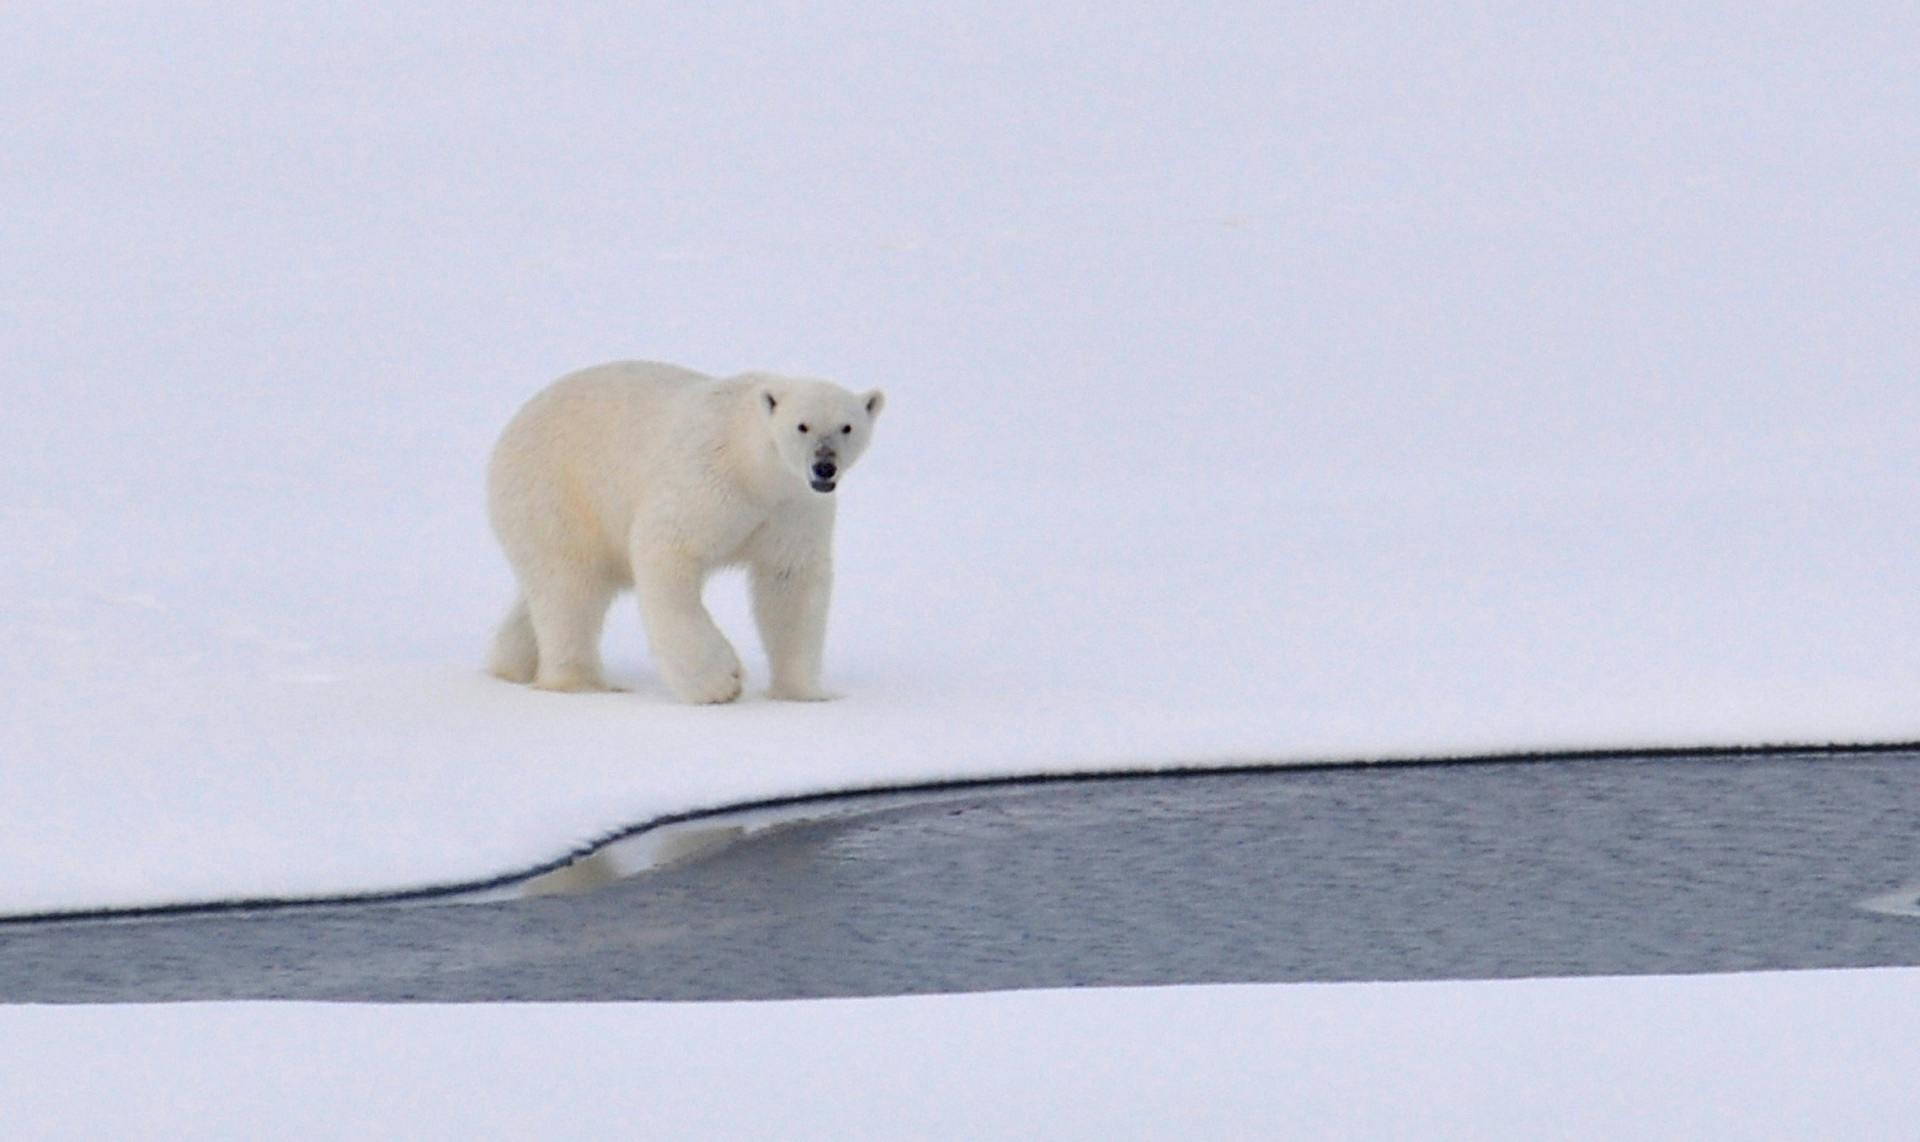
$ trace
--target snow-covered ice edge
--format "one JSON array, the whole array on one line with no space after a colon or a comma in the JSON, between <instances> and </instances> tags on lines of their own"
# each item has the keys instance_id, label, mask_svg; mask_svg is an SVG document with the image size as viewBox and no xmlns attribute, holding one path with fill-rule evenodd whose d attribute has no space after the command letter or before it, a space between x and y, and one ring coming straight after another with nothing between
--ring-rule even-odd
<instances>
[{"instance_id":1,"label":"snow-covered ice edge","mask_svg":"<svg viewBox=\"0 0 1920 1142\"><path fill-rule=\"evenodd\" d=\"M1731 760L1776 757L1820 757L1920 752L1920 741L1845 743L1778 743L1501 752L1286 761L1211 762L1065 771L1042 771L924 781L880 783L750 799L667 813L624 826L558 854L520 866L465 879L346 892L176 901L114 907L72 908L0 913L0 925L430 901L479 902L529 895L576 893L702 855L763 830L800 821L862 812L879 804L919 802L1033 786L1252 773L1277 774L1390 767L1433 767L1569 763L1611 760ZM1864 901L1861 907L1896 914L1916 914L1912 890Z\"/></svg>"}]
</instances>

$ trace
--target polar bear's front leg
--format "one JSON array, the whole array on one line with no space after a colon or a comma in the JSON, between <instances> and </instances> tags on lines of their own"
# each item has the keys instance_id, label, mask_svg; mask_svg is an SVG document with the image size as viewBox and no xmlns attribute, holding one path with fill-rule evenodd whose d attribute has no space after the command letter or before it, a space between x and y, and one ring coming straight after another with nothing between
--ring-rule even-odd
<instances>
[{"instance_id":1,"label":"polar bear's front leg","mask_svg":"<svg viewBox=\"0 0 1920 1142\"><path fill-rule=\"evenodd\" d=\"M736 654L712 620L700 597L705 575L698 562L688 559L655 556L644 561L635 558L634 583L651 652L669 688L684 702L699 704L731 703L742 691L742 669Z\"/></svg>"},{"instance_id":2,"label":"polar bear's front leg","mask_svg":"<svg viewBox=\"0 0 1920 1142\"><path fill-rule=\"evenodd\" d=\"M817 701L833 697L822 689L820 680L832 575L830 561L823 557L794 566L755 563L752 569L752 588L755 616L769 660L772 678L769 693L775 699Z\"/></svg>"}]
</instances>

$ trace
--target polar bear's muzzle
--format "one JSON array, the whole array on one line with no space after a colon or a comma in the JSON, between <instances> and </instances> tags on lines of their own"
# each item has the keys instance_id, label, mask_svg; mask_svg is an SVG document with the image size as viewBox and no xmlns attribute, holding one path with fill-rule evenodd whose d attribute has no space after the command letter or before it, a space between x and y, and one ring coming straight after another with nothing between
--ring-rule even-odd
<instances>
[{"instance_id":1,"label":"polar bear's muzzle","mask_svg":"<svg viewBox=\"0 0 1920 1142\"><path fill-rule=\"evenodd\" d=\"M810 487L818 493L831 493L836 487L838 468L831 458L822 458L815 461L811 468Z\"/></svg>"}]
</instances>

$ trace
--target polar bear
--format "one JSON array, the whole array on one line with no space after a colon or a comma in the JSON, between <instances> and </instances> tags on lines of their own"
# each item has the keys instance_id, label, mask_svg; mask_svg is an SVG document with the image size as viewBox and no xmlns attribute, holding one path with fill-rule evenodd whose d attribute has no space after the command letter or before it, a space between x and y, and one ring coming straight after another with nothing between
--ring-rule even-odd
<instances>
[{"instance_id":1,"label":"polar bear","mask_svg":"<svg viewBox=\"0 0 1920 1142\"><path fill-rule=\"evenodd\" d=\"M492 455L487 479L491 522L519 583L520 595L495 637L490 670L501 678L553 691L605 690L598 647L604 615L619 589L635 589L651 653L671 692L688 703L729 703L743 690L740 661L702 602L702 586L714 569L739 563L749 567L754 613L771 667L770 697L793 700L824 700L820 677L829 601L836 484L864 452L885 397L878 389L858 395L825 381L752 374L718 380L674 365L621 361L568 374L532 398L507 425Z\"/></svg>"}]
</instances>

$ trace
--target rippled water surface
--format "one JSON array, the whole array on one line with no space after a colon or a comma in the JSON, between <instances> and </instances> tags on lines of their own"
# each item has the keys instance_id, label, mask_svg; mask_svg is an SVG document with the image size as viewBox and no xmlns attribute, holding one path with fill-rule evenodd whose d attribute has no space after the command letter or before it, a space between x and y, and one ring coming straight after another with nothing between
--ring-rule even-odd
<instances>
[{"instance_id":1,"label":"rippled water surface","mask_svg":"<svg viewBox=\"0 0 1920 1142\"><path fill-rule=\"evenodd\" d=\"M769 828L589 893L462 904L365 905L265 912L0 926L0 1001L136 1001L276 997L357 1000L580 1000L764 998L1179 982L1505 977L1920 964L1920 915L1901 913L1920 887L1920 754L1620 760L1359 768L1027 785L884 803L848 815Z\"/></svg>"}]
</instances>

